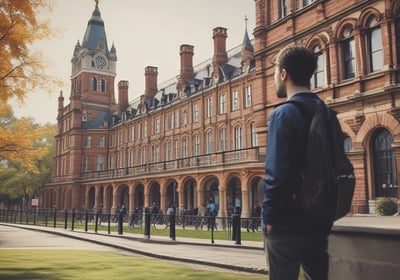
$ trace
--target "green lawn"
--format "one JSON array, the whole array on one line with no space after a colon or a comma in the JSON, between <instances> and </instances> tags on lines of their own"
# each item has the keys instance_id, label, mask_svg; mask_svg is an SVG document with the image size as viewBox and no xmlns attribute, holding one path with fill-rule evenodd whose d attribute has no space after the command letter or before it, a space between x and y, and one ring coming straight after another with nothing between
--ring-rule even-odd
<instances>
[{"instance_id":1,"label":"green lawn","mask_svg":"<svg viewBox=\"0 0 400 280\"><path fill-rule=\"evenodd\" d=\"M88 279L115 279L122 280L127 279L178 280L230 279L231 280L240 279L257 280L266 279L265 275L255 275L232 273L224 271L206 270L199 268L194 268L187 265L181 265L166 261L157 260L145 257L124 255L111 252L97 251L69 250L43 250L39 249L33 250L12 250L6 249L0 251L1 260L0 265L0 279L9 280L23 280L44 279L49 280L72 279L74 280L79 279L83 280Z\"/></svg>"}]
</instances>

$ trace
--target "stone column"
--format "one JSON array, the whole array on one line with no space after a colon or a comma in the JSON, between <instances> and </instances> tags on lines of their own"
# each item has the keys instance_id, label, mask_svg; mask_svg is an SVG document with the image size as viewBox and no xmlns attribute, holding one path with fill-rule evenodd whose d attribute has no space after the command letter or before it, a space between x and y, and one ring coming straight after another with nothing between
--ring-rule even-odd
<instances>
[{"instance_id":1,"label":"stone column","mask_svg":"<svg viewBox=\"0 0 400 280\"><path fill-rule=\"evenodd\" d=\"M166 201L166 196L167 188L166 181L167 180L163 179L159 181L160 189L160 210L164 211L162 212L165 213L166 213L167 208Z\"/></svg>"}]
</instances>

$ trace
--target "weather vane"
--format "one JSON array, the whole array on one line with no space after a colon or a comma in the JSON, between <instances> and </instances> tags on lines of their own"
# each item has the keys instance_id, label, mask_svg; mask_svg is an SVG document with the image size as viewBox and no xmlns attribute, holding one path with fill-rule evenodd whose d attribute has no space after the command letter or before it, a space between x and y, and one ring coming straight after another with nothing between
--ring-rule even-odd
<instances>
[{"instance_id":1,"label":"weather vane","mask_svg":"<svg viewBox=\"0 0 400 280\"><path fill-rule=\"evenodd\" d=\"M245 17L245 26L247 30L247 24L248 18L246 14Z\"/></svg>"}]
</instances>

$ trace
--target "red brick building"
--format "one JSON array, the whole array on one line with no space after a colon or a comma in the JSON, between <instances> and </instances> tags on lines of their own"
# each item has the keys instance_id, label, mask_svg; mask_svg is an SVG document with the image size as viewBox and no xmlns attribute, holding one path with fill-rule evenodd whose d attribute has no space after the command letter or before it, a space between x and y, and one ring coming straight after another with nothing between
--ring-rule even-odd
<instances>
[{"instance_id":1,"label":"red brick building","mask_svg":"<svg viewBox=\"0 0 400 280\"><path fill-rule=\"evenodd\" d=\"M400 51L400 1L323 0L255 0L256 24L251 42L246 30L242 44L227 51L226 41L227 29L219 26L213 30L214 53L210 59L193 67L194 46L184 44L180 46L180 72L177 78L158 84L158 67L148 66L145 70L145 93L136 100L128 102L128 81L118 82L118 101L114 97L115 68L117 59L115 46L108 49L103 20L97 5L88 24L82 44L77 43L72 60L70 103L65 106L63 95L59 97L57 146L53 169L52 182L41 192L41 207L74 208L95 208L102 204L106 210L112 212L124 202L131 211L136 207L149 206L153 201L164 211L171 202L187 209L198 207L212 198L216 203L221 216L226 215L233 206L242 206L242 216L248 217L253 206L263 200L263 193L259 183L263 179L268 116L278 102L274 89L272 60L283 46L292 43L302 43L317 53L319 58L318 68L312 80L313 90L337 112L343 129L347 137L344 144L355 167L357 181L353 212L368 213L378 197L400 197L397 186L400 151L399 139L400 131L399 73Z\"/></svg>"},{"instance_id":2,"label":"red brick building","mask_svg":"<svg viewBox=\"0 0 400 280\"><path fill-rule=\"evenodd\" d=\"M319 57L317 70L312 80L313 91L326 101L338 114L342 128L346 135L345 147L355 168L357 182L355 195L353 200L354 212L373 212L375 200L379 197L394 197L399 201L398 180L400 161L400 117L398 113L400 108L399 68L400 56L400 1L384 0L369 1L365 0L256 0L256 26L253 34L255 38L254 56L256 63L254 90L254 97L255 124L257 128L259 143L265 143L267 128L266 118L272 111L277 100L273 84L274 67L270 64L281 47L291 43L301 43L314 51Z\"/></svg>"}]
</instances>

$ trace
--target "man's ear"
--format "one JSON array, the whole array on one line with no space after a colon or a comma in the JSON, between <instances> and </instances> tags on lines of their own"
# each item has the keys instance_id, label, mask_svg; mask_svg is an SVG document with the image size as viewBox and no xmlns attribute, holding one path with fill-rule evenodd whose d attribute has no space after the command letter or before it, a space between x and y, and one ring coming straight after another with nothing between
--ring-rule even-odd
<instances>
[{"instance_id":1,"label":"man's ear","mask_svg":"<svg viewBox=\"0 0 400 280\"><path fill-rule=\"evenodd\" d=\"M288 74L286 70L286 69L283 68L280 73L280 77L282 81L285 81L287 78Z\"/></svg>"}]
</instances>

